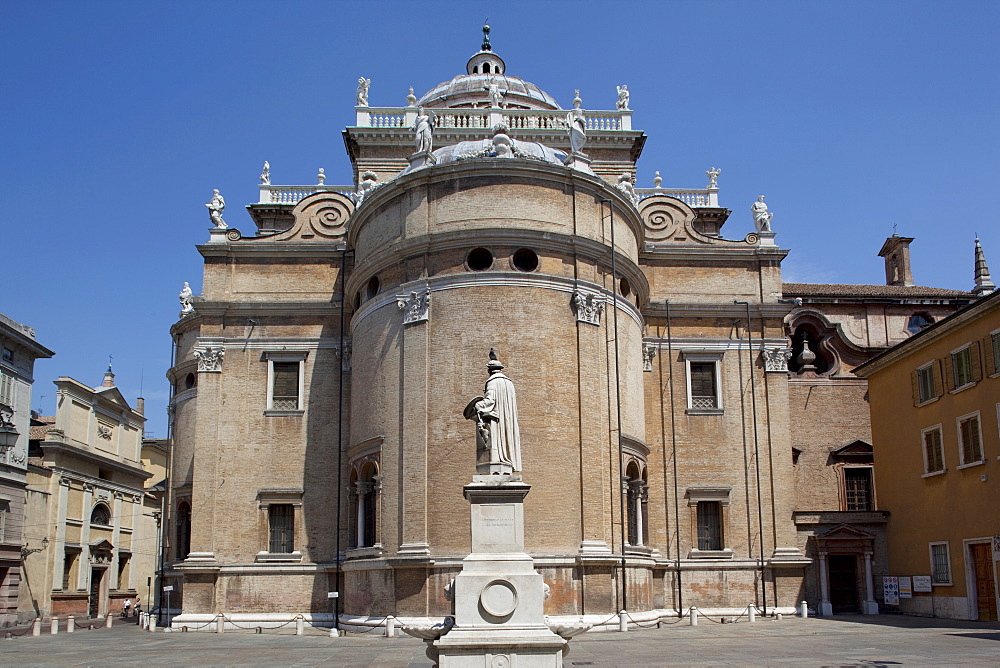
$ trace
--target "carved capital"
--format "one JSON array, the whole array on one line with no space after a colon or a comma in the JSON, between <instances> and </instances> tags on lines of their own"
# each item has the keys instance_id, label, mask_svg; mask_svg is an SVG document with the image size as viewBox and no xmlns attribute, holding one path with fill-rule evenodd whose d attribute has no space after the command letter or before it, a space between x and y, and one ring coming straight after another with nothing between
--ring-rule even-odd
<instances>
[{"instance_id":1,"label":"carved capital","mask_svg":"<svg viewBox=\"0 0 1000 668\"><path fill-rule=\"evenodd\" d=\"M604 299L596 294L580 290L575 290L573 300L573 307L576 313L577 321L599 326L601 322L601 316L605 308Z\"/></svg>"},{"instance_id":2,"label":"carved capital","mask_svg":"<svg viewBox=\"0 0 1000 668\"><path fill-rule=\"evenodd\" d=\"M644 343L643 346L643 372L651 372L653 369L652 362L653 364L653 359L657 353L657 348L654 344Z\"/></svg>"},{"instance_id":3,"label":"carved capital","mask_svg":"<svg viewBox=\"0 0 1000 668\"><path fill-rule=\"evenodd\" d=\"M762 355L764 359L766 372L788 372L788 368L787 364L792 355L792 349L788 348L772 348L762 350Z\"/></svg>"},{"instance_id":4,"label":"carved capital","mask_svg":"<svg viewBox=\"0 0 1000 668\"><path fill-rule=\"evenodd\" d=\"M420 293L413 291L408 295L397 295L397 303L398 307L403 313L403 320L404 324L409 324L429 320L429 313L430 291L424 290Z\"/></svg>"},{"instance_id":5,"label":"carved capital","mask_svg":"<svg viewBox=\"0 0 1000 668\"><path fill-rule=\"evenodd\" d=\"M221 372L225 351L224 347L203 346L194 350L194 356L198 361L198 372L212 372L216 373Z\"/></svg>"}]
</instances>

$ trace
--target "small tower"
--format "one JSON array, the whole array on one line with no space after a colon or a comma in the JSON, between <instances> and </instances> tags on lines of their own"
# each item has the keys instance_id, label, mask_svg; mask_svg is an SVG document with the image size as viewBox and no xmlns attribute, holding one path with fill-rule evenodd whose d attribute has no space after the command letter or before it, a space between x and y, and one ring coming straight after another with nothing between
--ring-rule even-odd
<instances>
[{"instance_id":1,"label":"small tower","mask_svg":"<svg viewBox=\"0 0 1000 668\"><path fill-rule=\"evenodd\" d=\"M104 378L101 387L108 388L115 386L114 382L115 374L113 373L111 364L110 363L104 375Z\"/></svg>"},{"instance_id":2,"label":"small tower","mask_svg":"<svg viewBox=\"0 0 1000 668\"><path fill-rule=\"evenodd\" d=\"M467 73L470 75L476 74L495 75L503 75L505 71L505 64L502 58L492 51L491 45L489 39L490 25L483 25L484 39L480 51L473 55L467 63Z\"/></svg>"},{"instance_id":3,"label":"small tower","mask_svg":"<svg viewBox=\"0 0 1000 668\"><path fill-rule=\"evenodd\" d=\"M996 287L992 280L978 236L975 240L975 285L972 291L976 296L981 297L991 294L995 291Z\"/></svg>"},{"instance_id":4,"label":"small tower","mask_svg":"<svg viewBox=\"0 0 1000 668\"><path fill-rule=\"evenodd\" d=\"M909 244L915 239L904 237L894 234L886 240L878 254L885 259L886 285L895 286L914 286L910 261Z\"/></svg>"}]
</instances>

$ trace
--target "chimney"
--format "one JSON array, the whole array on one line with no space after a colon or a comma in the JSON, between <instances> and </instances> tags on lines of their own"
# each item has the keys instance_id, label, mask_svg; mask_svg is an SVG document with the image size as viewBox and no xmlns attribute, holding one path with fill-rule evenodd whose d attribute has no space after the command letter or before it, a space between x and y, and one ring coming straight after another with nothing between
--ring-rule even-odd
<instances>
[{"instance_id":1,"label":"chimney","mask_svg":"<svg viewBox=\"0 0 1000 668\"><path fill-rule=\"evenodd\" d=\"M104 375L104 379L101 387L110 388L115 386L114 381L115 375L112 371L111 363L108 368Z\"/></svg>"},{"instance_id":2,"label":"chimney","mask_svg":"<svg viewBox=\"0 0 1000 668\"><path fill-rule=\"evenodd\" d=\"M904 237L895 234L886 240L878 254L885 259L886 285L895 286L914 286L910 262L909 244L915 239Z\"/></svg>"},{"instance_id":3,"label":"chimney","mask_svg":"<svg viewBox=\"0 0 1000 668\"><path fill-rule=\"evenodd\" d=\"M975 286L972 291L976 296L982 297L993 293L997 286L992 282L990 274L980 242L980 238L975 238Z\"/></svg>"},{"instance_id":4,"label":"chimney","mask_svg":"<svg viewBox=\"0 0 1000 668\"><path fill-rule=\"evenodd\" d=\"M141 415L144 415L144 398L138 397L136 400L136 404L135 411Z\"/></svg>"}]
</instances>

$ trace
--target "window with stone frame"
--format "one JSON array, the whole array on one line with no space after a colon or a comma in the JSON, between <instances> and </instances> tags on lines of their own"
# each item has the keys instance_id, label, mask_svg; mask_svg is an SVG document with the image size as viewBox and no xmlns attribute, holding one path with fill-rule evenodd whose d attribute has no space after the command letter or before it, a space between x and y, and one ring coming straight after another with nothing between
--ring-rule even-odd
<instances>
[{"instance_id":1,"label":"window with stone frame","mask_svg":"<svg viewBox=\"0 0 1000 668\"><path fill-rule=\"evenodd\" d=\"M932 584L943 585L952 585L952 580L950 562L950 554L948 541L929 543L930 551L930 555L932 579Z\"/></svg>"},{"instance_id":2,"label":"window with stone frame","mask_svg":"<svg viewBox=\"0 0 1000 668\"><path fill-rule=\"evenodd\" d=\"M283 353L266 353L268 369L267 411L278 413L303 411L303 399L304 361L307 353Z\"/></svg>"},{"instance_id":3,"label":"window with stone frame","mask_svg":"<svg viewBox=\"0 0 1000 668\"><path fill-rule=\"evenodd\" d=\"M93 508L90 519L90 524L92 525L111 526L111 510L103 503L99 503Z\"/></svg>"},{"instance_id":4,"label":"window with stone frame","mask_svg":"<svg viewBox=\"0 0 1000 668\"><path fill-rule=\"evenodd\" d=\"M623 483L624 501L626 505L627 531L627 541L630 546L641 546L645 544L648 537L648 487L646 477L645 463L637 460L631 460L626 468L626 475Z\"/></svg>"},{"instance_id":5,"label":"window with stone frame","mask_svg":"<svg viewBox=\"0 0 1000 668\"><path fill-rule=\"evenodd\" d=\"M6 500L0 500L0 544L5 543L6 541L6 536L8 517L10 516L11 510L10 502Z\"/></svg>"},{"instance_id":6,"label":"window with stone frame","mask_svg":"<svg viewBox=\"0 0 1000 668\"><path fill-rule=\"evenodd\" d=\"M930 474L945 472L945 465L942 432L941 425L936 425L922 431L924 463L925 474Z\"/></svg>"},{"instance_id":7,"label":"window with stone frame","mask_svg":"<svg viewBox=\"0 0 1000 668\"><path fill-rule=\"evenodd\" d=\"M845 508L846 511L870 511L874 509L873 479L871 467L852 466L843 468Z\"/></svg>"},{"instance_id":8,"label":"window with stone frame","mask_svg":"<svg viewBox=\"0 0 1000 668\"><path fill-rule=\"evenodd\" d=\"M269 542L268 551L273 554L291 554L294 550L294 506L290 504L269 504L268 509Z\"/></svg>"},{"instance_id":9,"label":"window with stone frame","mask_svg":"<svg viewBox=\"0 0 1000 668\"><path fill-rule=\"evenodd\" d=\"M723 547L722 522L722 514L721 503L717 501L698 501L697 506L697 538L698 550L705 551L721 551Z\"/></svg>"},{"instance_id":10,"label":"window with stone frame","mask_svg":"<svg viewBox=\"0 0 1000 668\"><path fill-rule=\"evenodd\" d=\"M957 418L957 427L959 443L960 466L982 463L984 459L980 426L979 411Z\"/></svg>"},{"instance_id":11,"label":"window with stone frame","mask_svg":"<svg viewBox=\"0 0 1000 668\"><path fill-rule=\"evenodd\" d=\"M9 406L13 405L14 377L6 372L0 371L0 403L5 404Z\"/></svg>"},{"instance_id":12,"label":"window with stone frame","mask_svg":"<svg viewBox=\"0 0 1000 668\"><path fill-rule=\"evenodd\" d=\"M62 590L67 591L70 589L71 577L75 571L74 565L75 567L79 554L77 551L66 550L64 560L62 586Z\"/></svg>"},{"instance_id":13,"label":"window with stone frame","mask_svg":"<svg viewBox=\"0 0 1000 668\"><path fill-rule=\"evenodd\" d=\"M690 413L697 413L703 411L711 413L718 413L722 408L720 385L720 365L723 353L707 352L685 352L684 356L687 375L687 408Z\"/></svg>"}]
</instances>

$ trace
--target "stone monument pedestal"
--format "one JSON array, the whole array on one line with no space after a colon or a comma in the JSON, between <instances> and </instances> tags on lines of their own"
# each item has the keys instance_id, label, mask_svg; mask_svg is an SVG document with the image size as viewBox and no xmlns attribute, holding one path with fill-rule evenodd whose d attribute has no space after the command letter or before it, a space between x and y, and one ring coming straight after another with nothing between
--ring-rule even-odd
<instances>
[{"instance_id":1,"label":"stone monument pedestal","mask_svg":"<svg viewBox=\"0 0 1000 668\"><path fill-rule=\"evenodd\" d=\"M473 475L473 482L464 487L464 495L471 505L472 553L464 559L463 570L454 580L455 625L432 643L441 667L528 668L562 666L562 654L568 642L548 628L544 614L545 587L541 575L535 572L532 558L524 552L523 530L524 526L523 501L530 489L517 474L499 475Z\"/></svg>"}]
</instances>

